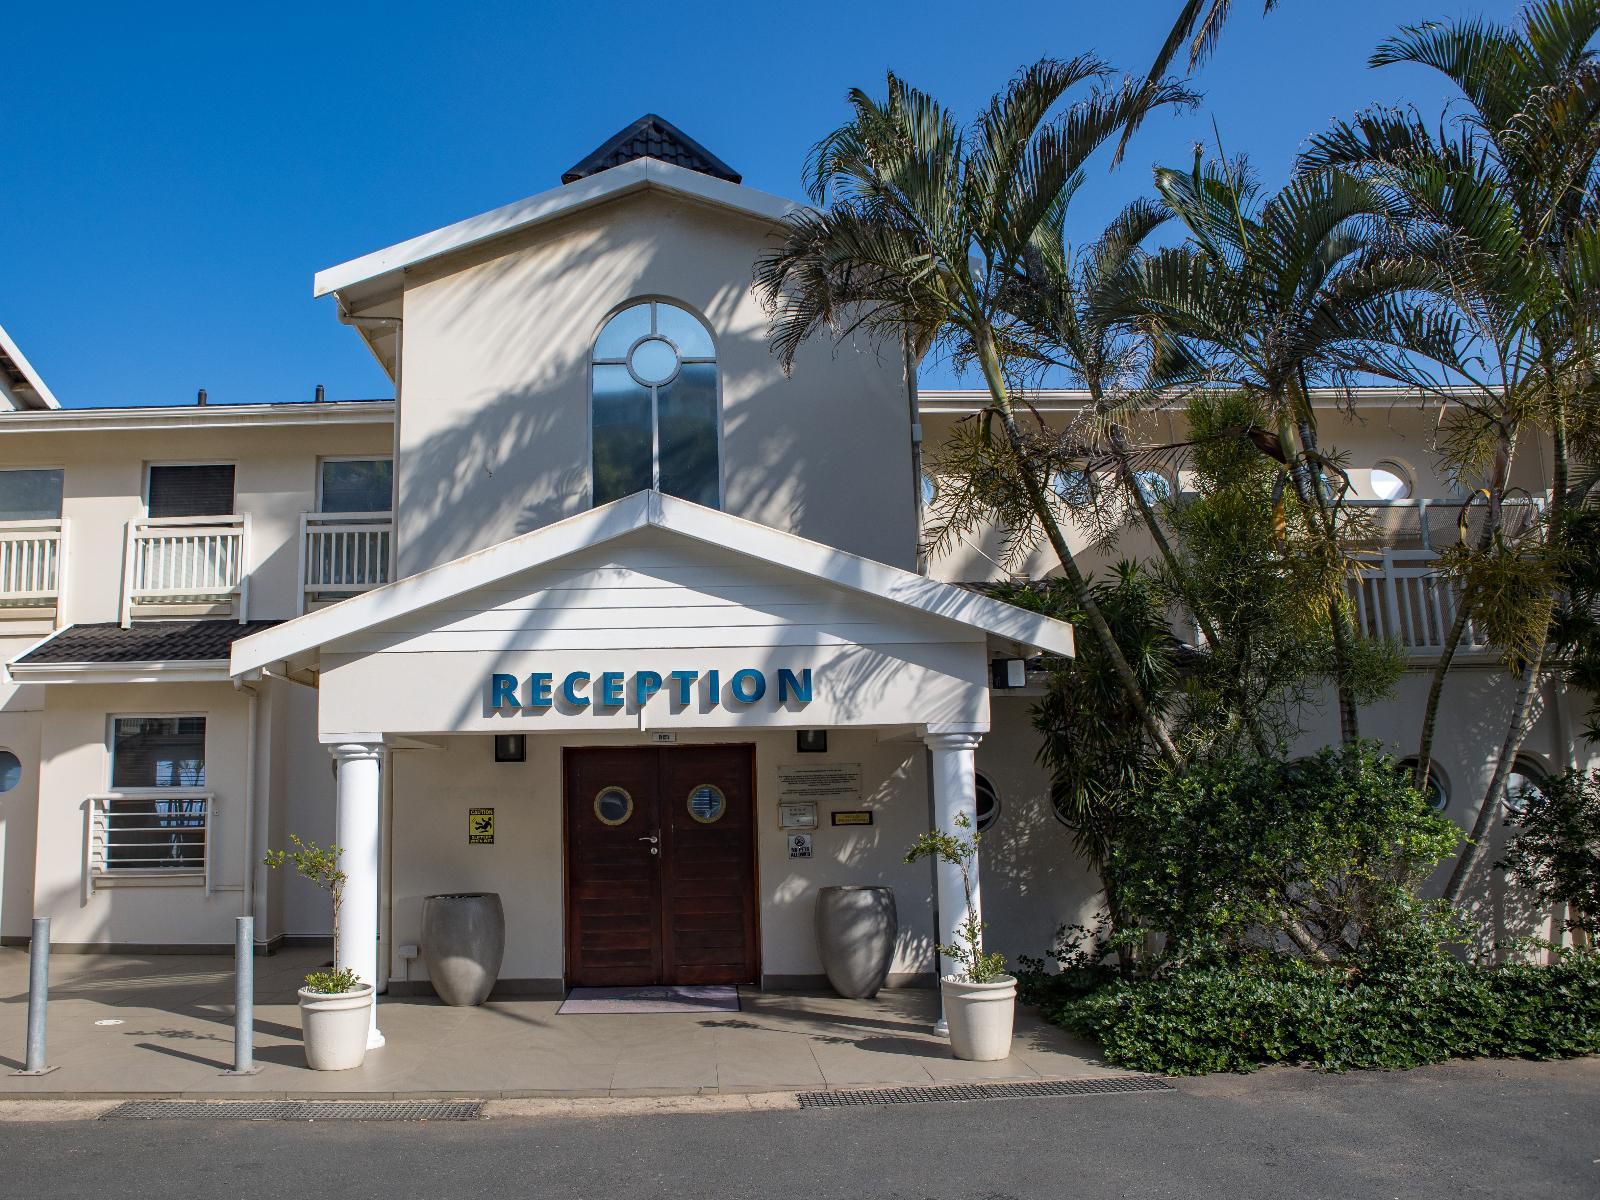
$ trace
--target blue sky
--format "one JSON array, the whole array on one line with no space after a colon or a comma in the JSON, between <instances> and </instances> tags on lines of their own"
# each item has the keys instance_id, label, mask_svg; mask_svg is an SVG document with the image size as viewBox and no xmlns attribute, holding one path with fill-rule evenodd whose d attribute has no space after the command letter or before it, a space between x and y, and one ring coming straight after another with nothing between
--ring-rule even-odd
<instances>
[{"instance_id":1,"label":"blue sky","mask_svg":"<svg viewBox=\"0 0 1600 1200\"><path fill-rule=\"evenodd\" d=\"M312 5L12 5L5 24L9 77L0 99L0 145L8 177L0 202L0 320L68 406L191 403L199 386L218 404L308 399L319 382L333 399L388 396L390 385L328 301L311 300L313 271L555 185L566 167L644 111L660 112L730 162L753 187L796 197L805 150L840 119L849 86L877 91L890 68L967 114L1028 60L1095 50L1122 70L1143 70L1165 33L1177 0L880 4L865 0L787 5L548 3L323 3ZM1153 162L1186 164L1196 139L1211 140L1214 117L1229 153L1248 152L1267 183L1279 182L1308 134L1372 101L1411 101L1433 114L1447 93L1426 71L1364 67L1372 47L1399 23L1474 14L1509 21L1517 4L1419 0L1287 0L1267 18L1254 0L1239 0L1221 49L1196 79L1207 100L1196 115L1156 118L1114 175L1101 163L1076 208L1086 234L1148 184Z\"/></svg>"}]
</instances>

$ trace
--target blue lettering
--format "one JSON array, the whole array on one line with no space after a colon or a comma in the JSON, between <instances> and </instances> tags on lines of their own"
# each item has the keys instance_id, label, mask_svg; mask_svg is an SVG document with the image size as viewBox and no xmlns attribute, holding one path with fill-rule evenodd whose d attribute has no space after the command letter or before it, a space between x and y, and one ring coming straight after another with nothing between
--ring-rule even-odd
<instances>
[{"instance_id":1,"label":"blue lettering","mask_svg":"<svg viewBox=\"0 0 1600 1200\"><path fill-rule=\"evenodd\" d=\"M490 706L494 711L503 708L519 709L521 705L515 695L519 683L514 675L496 673L491 676L491 689Z\"/></svg>"},{"instance_id":2,"label":"blue lettering","mask_svg":"<svg viewBox=\"0 0 1600 1200\"><path fill-rule=\"evenodd\" d=\"M699 672L690 670L675 670L670 673L670 678L674 681L676 692L676 702L681 706L688 706L691 702L691 691L693 683L698 678Z\"/></svg>"},{"instance_id":3,"label":"blue lettering","mask_svg":"<svg viewBox=\"0 0 1600 1200\"><path fill-rule=\"evenodd\" d=\"M539 708L549 708L553 705L552 690L553 674L546 672L535 672L529 676L530 688L530 707Z\"/></svg>"},{"instance_id":4,"label":"blue lettering","mask_svg":"<svg viewBox=\"0 0 1600 1200\"><path fill-rule=\"evenodd\" d=\"M579 684L588 684L591 678L587 672L572 672L565 677L561 689L562 696L566 703L575 707L584 708L590 706L590 700L586 697L580 697L575 690Z\"/></svg>"},{"instance_id":5,"label":"blue lettering","mask_svg":"<svg viewBox=\"0 0 1600 1200\"><path fill-rule=\"evenodd\" d=\"M635 702L637 706L642 707L648 703L649 699L661 690L663 683L662 677L659 673L647 670L637 672L635 676Z\"/></svg>"},{"instance_id":6,"label":"blue lettering","mask_svg":"<svg viewBox=\"0 0 1600 1200\"><path fill-rule=\"evenodd\" d=\"M730 688L735 699L744 703L753 703L760 700L765 695L766 683L763 673L754 669L742 669L734 674L730 681Z\"/></svg>"},{"instance_id":7,"label":"blue lettering","mask_svg":"<svg viewBox=\"0 0 1600 1200\"><path fill-rule=\"evenodd\" d=\"M708 703L712 708L720 705L720 680L718 671L713 670L706 673Z\"/></svg>"},{"instance_id":8,"label":"blue lettering","mask_svg":"<svg viewBox=\"0 0 1600 1200\"><path fill-rule=\"evenodd\" d=\"M608 707L620 707L623 702L623 674L619 672L603 672L600 677L600 687L599 704Z\"/></svg>"},{"instance_id":9,"label":"blue lettering","mask_svg":"<svg viewBox=\"0 0 1600 1200\"><path fill-rule=\"evenodd\" d=\"M778 674L778 692L779 702L783 703L792 695L797 702L809 703L813 697L811 668L803 669L798 677L788 669L780 668Z\"/></svg>"}]
</instances>

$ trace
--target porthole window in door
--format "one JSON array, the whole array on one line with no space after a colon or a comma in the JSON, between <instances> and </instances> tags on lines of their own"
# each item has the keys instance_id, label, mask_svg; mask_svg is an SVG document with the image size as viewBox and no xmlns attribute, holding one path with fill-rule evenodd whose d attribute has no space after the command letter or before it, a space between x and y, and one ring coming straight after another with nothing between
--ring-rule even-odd
<instances>
[{"instance_id":1,"label":"porthole window in door","mask_svg":"<svg viewBox=\"0 0 1600 1200\"><path fill-rule=\"evenodd\" d=\"M598 506L650 488L710 507L720 507L720 414L715 347L708 329L688 310L663 301L644 301L619 310L606 322L596 340L591 365L593 501Z\"/></svg>"},{"instance_id":2,"label":"porthole window in door","mask_svg":"<svg viewBox=\"0 0 1600 1200\"><path fill-rule=\"evenodd\" d=\"M593 807L596 817L602 824L613 827L622 825L632 816L634 809L634 800L625 789L615 786L608 786L596 794Z\"/></svg>"},{"instance_id":3,"label":"porthole window in door","mask_svg":"<svg viewBox=\"0 0 1600 1200\"><path fill-rule=\"evenodd\" d=\"M703 824L711 824L721 819L727 811L727 800L722 790L711 784L703 784L694 788L688 795L687 806L690 816L696 821Z\"/></svg>"},{"instance_id":4,"label":"porthole window in door","mask_svg":"<svg viewBox=\"0 0 1600 1200\"><path fill-rule=\"evenodd\" d=\"M996 790L989 778L980 772L975 774L976 810L976 831L980 833L987 831L1000 816L1001 804Z\"/></svg>"}]
</instances>

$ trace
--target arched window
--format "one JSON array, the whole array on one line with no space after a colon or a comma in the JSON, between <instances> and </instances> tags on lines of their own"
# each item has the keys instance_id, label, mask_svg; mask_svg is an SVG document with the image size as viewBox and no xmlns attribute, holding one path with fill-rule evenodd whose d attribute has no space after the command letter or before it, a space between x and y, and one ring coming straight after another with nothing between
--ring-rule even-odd
<instances>
[{"instance_id":1,"label":"arched window","mask_svg":"<svg viewBox=\"0 0 1600 1200\"><path fill-rule=\"evenodd\" d=\"M720 419L715 348L708 329L690 312L662 301L645 301L621 309L607 321L596 339L592 364L592 437L593 503L597 506L649 488L711 507L721 507Z\"/></svg>"}]
</instances>

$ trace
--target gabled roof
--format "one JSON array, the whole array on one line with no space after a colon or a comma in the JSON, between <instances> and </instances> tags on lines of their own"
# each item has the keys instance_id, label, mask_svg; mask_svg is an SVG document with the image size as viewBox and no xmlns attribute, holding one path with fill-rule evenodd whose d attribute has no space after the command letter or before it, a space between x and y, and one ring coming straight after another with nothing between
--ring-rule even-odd
<instances>
[{"instance_id":1,"label":"gabled roof","mask_svg":"<svg viewBox=\"0 0 1600 1200\"><path fill-rule=\"evenodd\" d=\"M643 158L652 158L735 184L741 183L742 175L673 124L656 114L646 114L613 136L562 175L561 183L569 184L631 161Z\"/></svg>"},{"instance_id":2,"label":"gabled roof","mask_svg":"<svg viewBox=\"0 0 1600 1200\"><path fill-rule=\"evenodd\" d=\"M6 331L0 326L0 383L8 394L14 397L19 407L25 409L59 409L61 405Z\"/></svg>"},{"instance_id":3,"label":"gabled roof","mask_svg":"<svg viewBox=\"0 0 1600 1200\"><path fill-rule=\"evenodd\" d=\"M782 198L654 158L638 158L595 174L318 272L314 279L314 295L321 296L359 288L363 297L381 294L398 285L406 269L560 218L580 209L642 191L652 190L775 223L801 206Z\"/></svg>"},{"instance_id":4,"label":"gabled roof","mask_svg":"<svg viewBox=\"0 0 1600 1200\"><path fill-rule=\"evenodd\" d=\"M285 623L234 643L231 670L237 676L304 655L327 643L382 624L640 530L655 528L891 603L1042 651L1072 655L1074 642L1071 625L972 592L650 490L639 493L495 545Z\"/></svg>"}]
</instances>

